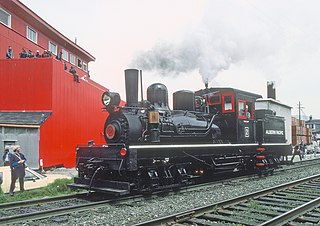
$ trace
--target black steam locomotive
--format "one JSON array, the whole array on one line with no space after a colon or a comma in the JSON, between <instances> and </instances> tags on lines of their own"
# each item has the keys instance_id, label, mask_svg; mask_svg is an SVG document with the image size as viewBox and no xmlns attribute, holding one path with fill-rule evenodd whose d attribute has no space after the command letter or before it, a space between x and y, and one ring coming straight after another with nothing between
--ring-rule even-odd
<instances>
[{"instance_id":1,"label":"black steam locomotive","mask_svg":"<svg viewBox=\"0 0 320 226\"><path fill-rule=\"evenodd\" d=\"M127 102L125 106L121 106L121 99L118 93L105 92L102 97L102 101L109 114L104 127L105 145L89 145L77 147L77 163L78 175L75 179L74 187L106 192L121 195L137 192L150 192L184 186L193 183L197 183L222 173L245 171L254 171L259 174L272 174L274 169L284 162L284 156L291 154L291 146L286 143L284 118L276 116L271 110L255 110L255 101L262 96L231 88L207 88L194 92L184 90L173 93L173 111L168 108L168 94L166 86L160 83L153 84L147 88L147 100L138 101L138 91L139 71L135 69L127 69L125 73Z\"/></svg>"}]
</instances>

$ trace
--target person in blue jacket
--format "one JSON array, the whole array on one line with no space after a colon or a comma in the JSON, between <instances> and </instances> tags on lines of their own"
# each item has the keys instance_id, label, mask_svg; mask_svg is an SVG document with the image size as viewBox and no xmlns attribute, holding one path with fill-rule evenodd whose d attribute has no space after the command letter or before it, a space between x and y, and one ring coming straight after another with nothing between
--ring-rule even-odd
<instances>
[{"instance_id":1,"label":"person in blue jacket","mask_svg":"<svg viewBox=\"0 0 320 226\"><path fill-rule=\"evenodd\" d=\"M20 190L22 193L24 190L24 183L25 171L26 163L25 165L26 160L25 156L21 153L20 154L21 149L20 146L16 146L18 147L15 147L14 151L15 152L10 154L10 158L11 176L11 182L9 194L12 196L14 195L15 184L17 179L19 178Z\"/></svg>"}]
</instances>

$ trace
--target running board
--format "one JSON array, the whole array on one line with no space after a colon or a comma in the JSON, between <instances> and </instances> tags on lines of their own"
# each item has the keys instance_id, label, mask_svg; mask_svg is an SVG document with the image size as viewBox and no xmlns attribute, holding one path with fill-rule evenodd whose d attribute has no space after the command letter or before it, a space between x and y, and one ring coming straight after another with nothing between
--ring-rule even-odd
<instances>
[{"instance_id":1,"label":"running board","mask_svg":"<svg viewBox=\"0 0 320 226\"><path fill-rule=\"evenodd\" d=\"M91 180L88 178L80 178L76 177L75 179L74 177L74 183L67 186L74 188L78 188L82 189L91 190L99 192L107 193L115 195L125 195L130 193L130 184L127 182L114 181L106 180L94 180L91 184Z\"/></svg>"},{"instance_id":2,"label":"running board","mask_svg":"<svg viewBox=\"0 0 320 226\"><path fill-rule=\"evenodd\" d=\"M90 191L92 191L101 192L113 195L118 195L120 196L129 194L130 192L129 190L125 190L109 188L101 187L92 186L90 189ZM89 190L89 186L88 185L80 184L73 184L75 183L68 185L68 187L78 189L82 189Z\"/></svg>"}]
</instances>

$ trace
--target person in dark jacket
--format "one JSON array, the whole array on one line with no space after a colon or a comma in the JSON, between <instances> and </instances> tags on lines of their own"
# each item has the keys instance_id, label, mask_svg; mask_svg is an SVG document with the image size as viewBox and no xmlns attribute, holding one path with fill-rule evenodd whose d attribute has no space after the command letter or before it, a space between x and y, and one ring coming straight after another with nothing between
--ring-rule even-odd
<instances>
[{"instance_id":1,"label":"person in dark jacket","mask_svg":"<svg viewBox=\"0 0 320 226\"><path fill-rule=\"evenodd\" d=\"M29 49L28 54L28 58L34 58L34 55L31 49L30 51Z\"/></svg>"},{"instance_id":2,"label":"person in dark jacket","mask_svg":"<svg viewBox=\"0 0 320 226\"><path fill-rule=\"evenodd\" d=\"M7 51L6 54L6 58L9 59L13 59L14 58L14 54L11 46L9 46Z\"/></svg>"},{"instance_id":3,"label":"person in dark jacket","mask_svg":"<svg viewBox=\"0 0 320 226\"><path fill-rule=\"evenodd\" d=\"M21 153L20 152L21 149L20 146L16 146L18 147L15 147L14 152L13 154L10 154L10 158L11 176L11 182L9 194L12 196L14 195L15 184L17 179L19 178L20 190L22 193L24 190L24 185L25 169L26 165L25 164L26 160L25 156Z\"/></svg>"},{"instance_id":4,"label":"person in dark jacket","mask_svg":"<svg viewBox=\"0 0 320 226\"><path fill-rule=\"evenodd\" d=\"M4 151L3 158L4 167L5 166L9 166L10 164L10 157L9 159L10 155L9 148L6 147Z\"/></svg>"},{"instance_id":5,"label":"person in dark jacket","mask_svg":"<svg viewBox=\"0 0 320 226\"><path fill-rule=\"evenodd\" d=\"M28 53L27 52L23 47L22 50L19 54L21 59L22 58L27 58L28 57Z\"/></svg>"},{"instance_id":6,"label":"person in dark jacket","mask_svg":"<svg viewBox=\"0 0 320 226\"><path fill-rule=\"evenodd\" d=\"M37 49L35 57L38 58L42 57L41 56L41 55L39 51L39 49L38 51Z\"/></svg>"},{"instance_id":7,"label":"person in dark jacket","mask_svg":"<svg viewBox=\"0 0 320 226\"><path fill-rule=\"evenodd\" d=\"M296 155L298 155L300 159L301 162L302 158L301 151L301 146L302 145L298 144L294 146L293 157L292 155L291 161L292 163Z\"/></svg>"},{"instance_id":8,"label":"person in dark jacket","mask_svg":"<svg viewBox=\"0 0 320 226\"><path fill-rule=\"evenodd\" d=\"M75 81L78 83L80 83L79 78L79 76L76 71L74 67L72 65L69 71L69 72L73 74L74 78L74 82Z\"/></svg>"},{"instance_id":9,"label":"person in dark jacket","mask_svg":"<svg viewBox=\"0 0 320 226\"><path fill-rule=\"evenodd\" d=\"M56 55L56 59L60 61L62 60L62 51L61 51Z\"/></svg>"}]
</instances>

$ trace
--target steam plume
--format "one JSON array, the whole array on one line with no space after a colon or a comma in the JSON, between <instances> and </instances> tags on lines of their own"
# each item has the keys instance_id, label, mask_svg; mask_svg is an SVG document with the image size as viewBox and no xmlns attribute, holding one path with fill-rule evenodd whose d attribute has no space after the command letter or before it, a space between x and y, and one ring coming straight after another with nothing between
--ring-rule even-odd
<instances>
[{"instance_id":1,"label":"steam plume","mask_svg":"<svg viewBox=\"0 0 320 226\"><path fill-rule=\"evenodd\" d=\"M227 70L234 64L238 64L243 62L255 65L265 73L271 75L276 75L274 69L276 64L279 60L273 57L283 44L284 37L282 26L274 25L272 22L264 20L267 16L261 18L260 12L249 3L241 1L208 1L204 15L201 22L194 29L190 29L188 33L184 35L184 39L177 42L159 42L151 50L138 53L133 60L131 66L137 67L144 70L155 71L160 74L166 76L177 76L182 73L188 73L198 71L202 77L203 82L211 82L220 72Z\"/></svg>"},{"instance_id":2,"label":"steam plume","mask_svg":"<svg viewBox=\"0 0 320 226\"><path fill-rule=\"evenodd\" d=\"M164 76L177 76L181 73L186 73L198 70L202 77L203 82L211 81L220 71L228 69L232 63L238 62L241 58L239 47L238 43L225 37L218 36L208 33L208 31L202 30L177 44L174 43L162 42L157 43L151 50L137 54L132 63L132 65L143 70L156 71Z\"/></svg>"}]
</instances>

